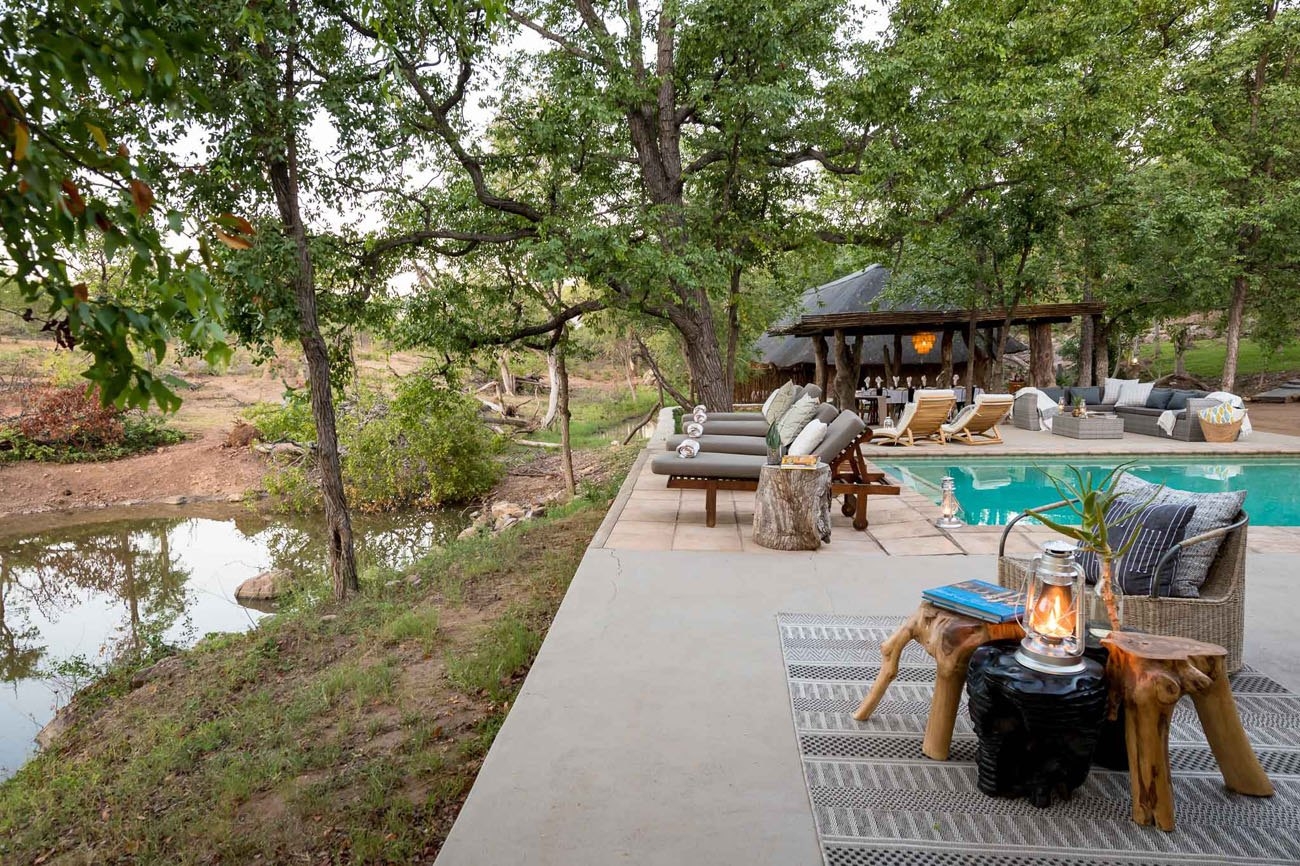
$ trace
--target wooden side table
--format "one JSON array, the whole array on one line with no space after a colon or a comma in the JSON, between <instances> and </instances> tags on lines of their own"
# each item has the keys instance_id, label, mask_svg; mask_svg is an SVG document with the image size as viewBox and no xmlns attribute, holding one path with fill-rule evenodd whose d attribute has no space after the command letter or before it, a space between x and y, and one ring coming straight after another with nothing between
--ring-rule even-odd
<instances>
[{"instance_id":1,"label":"wooden side table","mask_svg":"<svg viewBox=\"0 0 1300 866\"><path fill-rule=\"evenodd\" d=\"M1132 632L1113 632L1101 641L1108 648L1107 675L1114 696L1123 702L1125 713L1125 739L1128 752L1133 821L1140 824L1154 824L1162 830L1173 831L1175 811L1169 764L1168 736L1173 708L1183 695L1191 695L1199 719L1226 786L1234 792L1251 796L1272 796L1275 790L1255 755L1241 723L1227 677L1225 648L1189 639Z\"/></svg>"},{"instance_id":2,"label":"wooden side table","mask_svg":"<svg viewBox=\"0 0 1300 866\"><path fill-rule=\"evenodd\" d=\"M923 754L935 760L946 760L949 754L954 727L971 655L979 646L999 639L1019 639L1025 633L1017 622L994 624L942 609L924 601L902 627L881 645L882 665L876 681L853 715L856 721L868 721L897 674L902 650L914 640L936 660L938 672L922 747Z\"/></svg>"},{"instance_id":3,"label":"wooden side table","mask_svg":"<svg viewBox=\"0 0 1300 866\"><path fill-rule=\"evenodd\" d=\"M777 465L763 465L756 490L753 524L755 542L765 547L781 550L813 550L830 541L831 470L828 464L818 463L814 469L784 469Z\"/></svg>"}]
</instances>

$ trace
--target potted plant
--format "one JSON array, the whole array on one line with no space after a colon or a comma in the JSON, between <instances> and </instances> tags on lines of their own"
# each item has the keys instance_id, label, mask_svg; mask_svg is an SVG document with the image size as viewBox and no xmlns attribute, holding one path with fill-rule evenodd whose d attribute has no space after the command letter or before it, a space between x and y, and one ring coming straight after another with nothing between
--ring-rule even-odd
<instances>
[{"instance_id":1,"label":"potted plant","mask_svg":"<svg viewBox=\"0 0 1300 866\"><path fill-rule=\"evenodd\" d=\"M1117 584L1117 562L1137 540L1139 533L1133 532L1120 548L1111 545L1112 531L1131 520L1159 494L1160 487L1143 503L1119 521L1108 524L1106 518L1108 509L1122 494L1116 490L1121 473L1135 464L1131 462L1118 465L1098 481L1092 472L1083 473L1075 466L1066 466L1073 478L1059 478L1043 471L1071 510L1081 518L1081 526L1065 524L1044 516L1041 509L1029 509L1027 515L1059 533L1079 542L1079 549L1097 554L1099 573L1093 596L1099 604L1090 606L1090 620L1107 620L1112 631L1122 627L1122 590Z\"/></svg>"},{"instance_id":2,"label":"potted plant","mask_svg":"<svg viewBox=\"0 0 1300 866\"><path fill-rule=\"evenodd\" d=\"M1086 417L1086 406L1084 397L1080 396L1076 396L1074 399L1074 404L1073 415L1076 417Z\"/></svg>"}]
</instances>

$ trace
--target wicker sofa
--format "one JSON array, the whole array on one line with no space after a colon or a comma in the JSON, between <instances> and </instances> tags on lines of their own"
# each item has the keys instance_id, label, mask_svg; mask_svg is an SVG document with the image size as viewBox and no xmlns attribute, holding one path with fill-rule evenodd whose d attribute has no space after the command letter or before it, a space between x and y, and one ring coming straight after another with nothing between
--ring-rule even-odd
<instances>
[{"instance_id":1,"label":"wicker sofa","mask_svg":"<svg viewBox=\"0 0 1300 866\"><path fill-rule=\"evenodd\" d=\"M1229 673L1239 670L1243 662L1245 594L1244 590L1248 516L1243 510L1231 525L1186 539L1166 552L1156 567L1156 573L1181 549L1221 535L1226 536L1211 566L1198 598L1158 597L1158 581L1153 581L1150 596L1125 595L1123 601L1124 625L1149 633L1191 638L1223 646L1228 651L1227 668ZM1005 556L1006 539L1014 525L1026 515L1022 513L1008 523L1001 537L998 561L998 579L1001 586L1024 590L1032 558ZM1046 511L1066 504L1061 502L1041 508Z\"/></svg>"},{"instance_id":2,"label":"wicker sofa","mask_svg":"<svg viewBox=\"0 0 1300 866\"><path fill-rule=\"evenodd\" d=\"M1161 406L1118 406L1100 401L1103 390L1099 387L1086 388L1049 388L1039 389L1055 400L1065 399L1067 406L1072 406L1076 396L1084 396L1087 411L1112 413L1124 420L1124 432L1188 441L1206 441L1197 414L1201 409L1217 405L1217 401L1204 399L1203 392L1186 392L1186 408L1175 410L1176 421L1171 434L1166 434L1158 425L1159 418L1166 410ZM1036 399L1032 393L1017 397L1013 406L1012 420L1017 429L1042 430Z\"/></svg>"}]
</instances>

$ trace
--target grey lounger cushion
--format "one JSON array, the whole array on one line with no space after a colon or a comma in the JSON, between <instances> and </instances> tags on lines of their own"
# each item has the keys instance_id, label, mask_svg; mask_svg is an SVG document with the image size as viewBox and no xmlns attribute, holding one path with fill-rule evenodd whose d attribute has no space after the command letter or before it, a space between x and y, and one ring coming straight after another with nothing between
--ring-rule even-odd
<instances>
[{"instance_id":1,"label":"grey lounger cushion","mask_svg":"<svg viewBox=\"0 0 1300 866\"><path fill-rule=\"evenodd\" d=\"M766 437L770 424L760 415L754 420L725 420L715 421L711 419L704 423L704 434L709 435L734 435Z\"/></svg>"},{"instance_id":2,"label":"grey lounger cushion","mask_svg":"<svg viewBox=\"0 0 1300 866\"><path fill-rule=\"evenodd\" d=\"M758 480L762 466L766 463L765 457L720 453L710 453L702 451L695 458L684 459L673 453L659 454L652 459L652 473L661 475L744 480Z\"/></svg>"},{"instance_id":3,"label":"grey lounger cushion","mask_svg":"<svg viewBox=\"0 0 1300 866\"><path fill-rule=\"evenodd\" d=\"M713 435L707 434L697 439L701 452L766 456L767 452L765 437L730 435ZM665 450L674 451L686 437L679 434L668 438Z\"/></svg>"},{"instance_id":4,"label":"grey lounger cushion","mask_svg":"<svg viewBox=\"0 0 1300 866\"><path fill-rule=\"evenodd\" d=\"M708 412L707 421L743 421L763 419L764 416L757 410L752 411Z\"/></svg>"},{"instance_id":5,"label":"grey lounger cushion","mask_svg":"<svg viewBox=\"0 0 1300 866\"><path fill-rule=\"evenodd\" d=\"M815 453L822 462L828 462L836 456L862 431L866 429L866 425L854 411L847 409L840 413L829 425L825 436Z\"/></svg>"},{"instance_id":6,"label":"grey lounger cushion","mask_svg":"<svg viewBox=\"0 0 1300 866\"><path fill-rule=\"evenodd\" d=\"M814 418L821 421L829 426L840 414L840 410L832 404L822 402Z\"/></svg>"}]
</instances>

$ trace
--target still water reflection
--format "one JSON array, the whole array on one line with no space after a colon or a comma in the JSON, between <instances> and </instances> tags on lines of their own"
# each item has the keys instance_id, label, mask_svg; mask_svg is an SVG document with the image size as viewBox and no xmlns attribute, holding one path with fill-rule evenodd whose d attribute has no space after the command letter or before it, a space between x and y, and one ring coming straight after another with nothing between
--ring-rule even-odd
<instances>
[{"instance_id":1,"label":"still water reflection","mask_svg":"<svg viewBox=\"0 0 1300 866\"><path fill-rule=\"evenodd\" d=\"M38 518L22 527L6 525L0 538L0 779L12 774L35 749L34 736L98 664L140 652L157 642L187 647L207 633L245 630L266 614L235 603L234 590L242 581L269 568L284 568L303 575L325 569L325 548L319 518L272 518L242 509L201 509L140 518L136 512L98 513L96 522L85 522L86 515ZM356 517L358 565L385 564L399 567L454 536L468 521L457 512Z\"/></svg>"}]
</instances>

